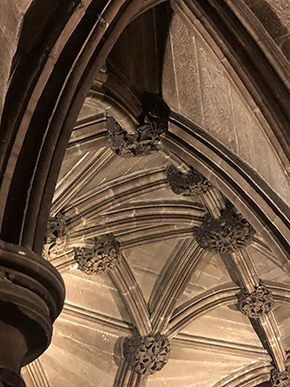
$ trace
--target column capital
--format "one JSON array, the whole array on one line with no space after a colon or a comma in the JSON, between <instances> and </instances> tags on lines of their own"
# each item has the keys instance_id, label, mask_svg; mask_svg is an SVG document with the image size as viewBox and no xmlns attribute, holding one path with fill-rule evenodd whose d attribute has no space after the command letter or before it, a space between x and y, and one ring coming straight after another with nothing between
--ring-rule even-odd
<instances>
[{"instance_id":1,"label":"column capital","mask_svg":"<svg viewBox=\"0 0 290 387\"><path fill-rule=\"evenodd\" d=\"M32 361L42 353L47 348L50 343L52 332L52 324L60 312L63 306L65 293L63 280L57 270L47 261L40 256L26 248L6 242L0 240L0 321L18 330L23 336L26 342L27 350L21 365L24 365Z\"/></svg>"},{"instance_id":2,"label":"column capital","mask_svg":"<svg viewBox=\"0 0 290 387\"><path fill-rule=\"evenodd\" d=\"M19 375L14 372L4 368L0 368L0 386L7 387L25 387L25 384L23 380Z\"/></svg>"}]
</instances>

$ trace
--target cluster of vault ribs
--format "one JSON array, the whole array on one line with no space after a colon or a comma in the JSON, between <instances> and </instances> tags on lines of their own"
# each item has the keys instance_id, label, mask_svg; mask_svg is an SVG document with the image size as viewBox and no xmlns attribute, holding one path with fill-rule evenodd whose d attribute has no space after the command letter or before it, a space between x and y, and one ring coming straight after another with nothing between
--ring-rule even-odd
<instances>
[{"instance_id":1,"label":"cluster of vault ribs","mask_svg":"<svg viewBox=\"0 0 290 387\"><path fill-rule=\"evenodd\" d=\"M143 114L139 120L140 124L134 134L127 133L113 117L108 117L107 122L109 137L109 145L116 154L122 157L137 157L149 155L160 150L160 142L168 126L169 109L162 99L150 94L143 105ZM208 212L204 217L201 226L192 228L193 236L202 249L220 253L233 253L246 247L253 239L255 231L230 202L226 201L226 205L217 219ZM160 333L152 334L145 336L141 336L137 334L125 338L123 342L123 356L133 370L138 374L149 375L161 370L168 361L170 354L170 341L166 336ZM74 256L80 270L89 275L104 273L114 269L122 258L119 244L113 234L106 234L99 237L86 241L86 247L74 247ZM204 195L214 187L203 175L191 167L187 173L183 173L173 165L167 165L166 169L168 184L175 194L186 196ZM238 301L237 306L239 311L249 318L256 319L269 313L273 306L273 296L261 281L250 294L243 287L237 296ZM69 242L67 235L66 222L62 214L58 213L57 215L49 219L43 253L44 257L49 260L62 253ZM271 382L273 387L290 386L290 378L288 370L281 371L274 369L271 374Z\"/></svg>"}]
</instances>

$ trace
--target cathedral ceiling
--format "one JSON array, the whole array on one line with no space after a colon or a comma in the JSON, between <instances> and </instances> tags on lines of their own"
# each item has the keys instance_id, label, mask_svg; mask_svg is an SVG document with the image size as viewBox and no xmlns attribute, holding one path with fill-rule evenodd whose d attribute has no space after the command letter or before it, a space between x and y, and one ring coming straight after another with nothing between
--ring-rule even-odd
<instances>
[{"instance_id":1,"label":"cathedral ceiling","mask_svg":"<svg viewBox=\"0 0 290 387\"><path fill-rule=\"evenodd\" d=\"M238 193L248 189L234 176L237 190L227 185L205 158L193 156L184 144L190 129L196 130L204 144L209 143L217 149L212 163L226 170L217 153L222 152L245 170L254 182L258 175L265 181L261 185L269 201L274 197L289 204L289 179L285 164L256 111L256 105L227 69L224 58L219 57L209 44L199 24L193 25L179 8L177 1L172 10L163 4L136 18L125 30L95 79L70 138L55 190L43 254L63 275L67 293L64 309L54 326L52 344L42 356L24 369L23 374L27 387L81 387L85 386L118 387L252 387L268 381L272 371L284 371L290 346L289 317L290 288L289 271L282 249L254 217ZM133 135L142 112L142 96L147 92L161 95L170 109L168 133L157 138L156 152L136 157L123 157L115 152L108 117L114 117L115 123ZM153 337L164 346L159 357L148 372L141 373L147 362L130 361L125 337ZM259 304L243 300L242 295L258 297L257 290L260 294ZM212 249L208 247L212 228L217 236ZM204 145L204 154L209 158L210 146ZM209 228L205 228L205 219L211 219ZM96 261L95 265L87 264L92 256ZM196 169L206 176L194 175ZM277 223L286 236L288 231ZM192 144L202 153L197 142ZM163 369L154 372L164 362ZM175 151L183 146L184 152ZM173 139L180 134L179 142Z\"/></svg>"}]
</instances>

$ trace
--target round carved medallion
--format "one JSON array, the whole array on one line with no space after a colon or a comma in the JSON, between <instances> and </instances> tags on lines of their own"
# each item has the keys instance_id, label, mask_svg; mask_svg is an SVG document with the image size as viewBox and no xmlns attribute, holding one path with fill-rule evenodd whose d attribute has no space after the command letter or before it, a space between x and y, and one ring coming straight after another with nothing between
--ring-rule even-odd
<instances>
[{"instance_id":1,"label":"round carved medallion","mask_svg":"<svg viewBox=\"0 0 290 387\"><path fill-rule=\"evenodd\" d=\"M205 193L209 190L213 188L210 182L200 173L195 169L192 168L188 173L181 173L174 165L169 165L166 170L167 174L167 178L169 182L171 188L173 192L177 194L181 194L184 196L189 196L200 195Z\"/></svg>"},{"instance_id":2,"label":"round carved medallion","mask_svg":"<svg viewBox=\"0 0 290 387\"><path fill-rule=\"evenodd\" d=\"M157 371L161 370L168 361L170 353L170 343L166 336L157 333L156 335L152 336L147 336L143 337L139 336L133 336L129 338L126 338L123 346L124 354L125 359L128 361L133 370L139 374L146 375L154 374Z\"/></svg>"},{"instance_id":3,"label":"round carved medallion","mask_svg":"<svg viewBox=\"0 0 290 387\"><path fill-rule=\"evenodd\" d=\"M118 242L115 239L112 234L108 234L94 239L93 247L89 248L81 247L75 249L75 258L78 263L78 268L87 274L99 274L107 271L113 268L120 259L120 255Z\"/></svg>"},{"instance_id":4,"label":"round carved medallion","mask_svg":"<svg viewBox=\"0 0 290 387\"><path fill-rule=\"evenodd\" d=\"M206 214L203 219L203 224L199 227L194 229L194 235L199 245L206 250L211 250L219 253L236 251L245 247L252 241L255 231L248 221L242 217L242 215L236 212L233 206L229 205L218 219L214 218L209 214Z\"/></svg>"},{"instance_id":5,"label":"round carved medallion","mask_svg":"<svg viewBox=\"0 0 290 387\"><path fill-rule=\"evenodd\" d=\"M271 381L272 387L290 387L290 379L289 370L287 367L287 369L283 371L279 371L275 369L271 371Z\"/></svg>"},{"instance_id":6,"label":"round carved medallion","mask_svg":"<svg viewBox=\"0 0 290 387\"><path fill-rule=\"evenodd\" d=\"M255 292L249 293L244 290L243 289L239 295L238 293L238 309L245 315L250 318L257 318L261 316L265 315L270 312L273 306L273 297L271 292L261 283L256 287Z\"/></svg>"}]
</instances>

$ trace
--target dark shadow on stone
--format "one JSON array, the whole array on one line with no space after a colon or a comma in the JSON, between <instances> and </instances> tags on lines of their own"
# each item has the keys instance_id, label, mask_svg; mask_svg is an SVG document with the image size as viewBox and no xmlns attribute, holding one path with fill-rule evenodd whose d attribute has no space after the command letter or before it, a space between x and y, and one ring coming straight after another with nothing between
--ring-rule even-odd
<instances>
[{"instance_id":1,"label":"dark shadow on stone","mask_svg":"<svg viewBox=\"0 0 290 387\"><path fill-rule=\"evenodd\" d=\"M245 2L259 20L264 27L270 35L274 40L288 60L290 60L290 32L284 27L272 6L268 4L265 0L245 0Z\"/></svg>"},{"instance_id":2,"label":"dark shadow on stone","mask_svg":"<svg viewBox=\"0 0 290 387\"><path fill-rule=\"evenodd\" d=\"M145 92L153 93L161 95L161 90L164 55L169 28L173 12L168 3L164 2L142 14L132 21L125 29L118 40L107 59L107 71L119 80L130 89L137 98L141 98ZM106 88L106 82L103 87Z\"/></svg>"},{"instance_id":3,"label":"dark shadow on stone","mask_svg":"<svg viewBox=\"0 0 290 387\"><path fill-rule=\"evenodd\" d=\"M114 355L113 353L114 362L118 368L119 367L120 367L123 357L123 349L124 337L119 337L116 342L114 346Z\"/></svg>"},{"instance_id":4,"label":"dark shadow on stone","mask_svg":"<svg viewBox=\"0 0 290 387\"><path fill-rule=\"evenodd\" d=\"M271 382L269 381L265 381L267 382L264 382L260 384L255 386L256 387L271 387Z\"/></svg>"}]
</instances>

